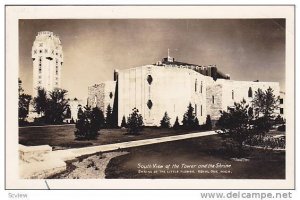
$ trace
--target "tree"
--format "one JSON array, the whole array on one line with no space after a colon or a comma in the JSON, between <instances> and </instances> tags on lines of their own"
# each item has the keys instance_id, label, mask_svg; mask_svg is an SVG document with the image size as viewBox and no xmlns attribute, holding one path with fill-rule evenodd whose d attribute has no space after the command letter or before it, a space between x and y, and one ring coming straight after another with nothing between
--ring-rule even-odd
<instances>
[{"instance_id":1,"label":"tree","mask_svg":"<svg viewBox=\"0 0 300 200\"><path fill-rule=\"evenodd\" d=\"M64 114L68 106L68 101L65 97L67 93L67 90L61 89L55 89L49 93L50 98L49 99L47 103L47 105L45 113L45 118L47 123L54 124L58 124L62 123L64 118L65 118L65 114Z\"/></svg>"},{"instance_id":2,"label":"tree","mask_svg":"<svg viewBox=\"0 0 300 200\"><path fill-rule=\"evenodd\" d=\"M126 121L125 116L123 116L121 124L121 128L122 127L126 128L127 126L127 125Z\"/></svg>"},{"instance_id":3,"label":"tree","mask_svg":"<svg viewBox=\"0 0 300 200\"><path fill-rule=\"evenodd\" d=\"M183 124L183 128L188 129L194 129L196 127L196 123L195 122L196 118L194 113L194 109L191 104L190 102L187 110L183 117L182 124Z\"/></svg>"},{"instance_id":4,"label":"tree","mask_svg":"<svg viewBox=\"0 0 300 200\"><path fill-rule=\"evenodd\" d=\"M78 105L77 120L78 118L79 120L84 113L82 109L82 106L80 105Z\"/></svg>"},{"instance_id":5,"label":"tree","mask_svg":"<svg viewBox=\"0 0 300 200\"><path fill-rule=\"evenodd\" d=\"M27 117L29 112L29 108L30 102L32 97L30 95L23 93L24 91L21 85L22 83L22 82L19 78L19 106L18 113L19 123L23 123Z\"/></svg>"},{"instance_id":6,"label":"tree","mask_svg":"<svg viewBox=\"0 0 300 200\"><path fill-rule=\"evenodd\" d=\"M252 105L254 109L255 113L256 119L254 122L254 126L264 134L269 131L273 123L276 116L276 112L275 111L279 109L279 104L280 100L279 96L277 97L273 94L274 90L270 87L265 91L260 90L262 89L258 89L255 93L254 99L252 101Z\"/></svg>"},{"instance_id":7,"label":"tree","mask_svg":"<svg viewBox=\"0 0 300 200\"><path fill-rule=\"evenodd\" d=\"M44 88L38 88L37 91L37 95L33 100L34 108L36 112L42 116L44 116L47 108L49 99L47 98L47 94Z\"/></svg>"},{"instance_id":8,"label":"tree","mask_svg":"<svg viewBox=\"0 0 300 200\"><path fill-rule=\"evenodd\" d=\"M205 128L207 130L212 130L212 124L210 115L207 115L206 119Z\"/></svg>"},{"instance_id":9,"label":"tree","mask_svg":"<svg viewBox=\"0 0 300 200\"><path fill-rule=\"evenodd\" d=\"M175 122L173 126L174 129L178 129L180 126L178 117L177 115Z\"/></svg>"},{"instance_id":10,"label":"tree","mask_svg":"<svg viewBox=\"0 0 300 200\"><path fill-rule=\"evenodd\" d=\"M195 130L199 129L200 125L199 127L199 121L197 117L195 117L193 128L194 126L194 129L197 129Z\"/></svg>"},{"instance_id":11,"label":"tree","mask_svg":"<svg viewBox=\"0 0 300 200\"><path fill-rule=\"evenodd\" d=\"M71 112L69 104L66 109L65 117L67 118L71 118Z\"/></svg>"},{"instance_id":12,"label":"tree","mask_svg":"<svg viewBox=\"0 0 300 200\"><path fill-rule=\"evenodd\" d=\"M98 124L98 127L99 129L104 127L104 125L105 121L103 112L98 107L94 107L92 110L92 113L96 124Z\"/></svg>"},{"instance_id":13,"label":"tree","mask_svg":"<svg viewBox=\"0 0 300 200\"><path fill-rule=\"evenodd\" d=\"M228 144L232 144L234 148L236 146L237 146L240 154L242 151L244 142L252 136L255 132L254 128L251 125L254 116L251 114L251 110L249 106L250 105L247 105L245 100L244 99L239 103L234 103L234 107L228 107L228 111L220 111L221 115L217 123L217 125L221 130L216 132L223 138L223 140Z\"/></svg>"},{"instance_id":14,"label":"tree","mask_svg":"<svg viewBox=\"0 0 300 200\"><path fill-rule=\"evenodd\" d=\"M134 108L132 111L132 112L129 116L127 122L127 132L128 134L132 134L136 135L139 134L142 129L143 125L143 118L141 114L140 115L138 109Z\"/></svg>"},{"instance_id":15,"label":"tree","mask_svg":"<svg viewBox=\"0 0 300 200\"><path fill-rule=\"evenodd\" d=\"M285 120L283 119L284 118L279 115L277 115L277 116L274 121L275 121L275 124L285 124Z\"/></svg>"},{"instance_id":16,"label":"tree","mask_svg":"<svg viewBox=\"0 0 300 200\"><path fill-rule=\"evenodd\" d=\"M98 137L100 128L100 122L99 124L100 114L99 109L95 108L93 110L87 105L86 107L85 105L85 110L80 116L80 117L76 123L76 130L74 131L75 135L75 138L78 140L83 140L88 139L86 140L95 139Z\"/></svg>"},{"instance_id":17,"label":"tree","mask_svg":"<svg viewBox=\"0 0 300 200\"><path fill-rule=\"evenodd\" d=\"M170 118L167 113L168 112L165 112L163 117L161 121L160 122L160 127L163 128L170 128Z\"/></svg>"},{"instance_id":18,"label":"tree","mask_svg":"<svg viewBox=\"0 0 300 200\"><path fill-rule=\"evenodd\" d=\"M109 128L113 128L114 126L113 122L112 109L110 105L110 103L107 107L106 112L106 127Z\"/></svg>"},{"instance_id":19,"label":"tree","mask_svg":"<svg viewBox=\"0 0 300 200\"><path fill-rule=\"evenodd\" d=\"M177 116L173 126L174 129L178 129L180 126L178 116Z\"/></svg>"}]
</instances>

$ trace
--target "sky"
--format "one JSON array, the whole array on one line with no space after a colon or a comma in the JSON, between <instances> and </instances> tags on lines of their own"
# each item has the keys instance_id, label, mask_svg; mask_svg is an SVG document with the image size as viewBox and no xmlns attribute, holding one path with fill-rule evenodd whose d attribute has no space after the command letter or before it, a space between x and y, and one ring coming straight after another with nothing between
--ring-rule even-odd
<instances>
[{"instance_id":1,"label":"sky","mask_svg":"<svg viewBox=\"0 0 300 200\"><path fill-rule=\"evenodd\" d=\"M68 90L69 98L85 99L88 95L88 86L113 79L113 69L123 69L155 63L168 55L166 54L170 48L170 55L178 61L200 65L207 65L216 64L219 70L230 75L232 80L254 81L253 80L280 82L281 91L285 91L285 19L279 19L75 19L33 19L19 20L19 76L22 81L22 86L27 94L32 94L32 72L33 68L31 56L31 48L36 35L40 31L51 31L58 35L62 43L64 58L62 69L62 75L61 88Z\"/></svg>"}]
</instances>

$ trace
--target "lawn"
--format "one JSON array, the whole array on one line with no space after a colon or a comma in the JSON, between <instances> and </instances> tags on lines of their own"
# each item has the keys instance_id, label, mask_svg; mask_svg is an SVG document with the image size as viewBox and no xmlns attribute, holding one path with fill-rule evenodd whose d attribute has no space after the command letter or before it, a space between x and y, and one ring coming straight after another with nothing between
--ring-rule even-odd
<instances>
[{"instance_id":1,"label":"lawn","mask_svg":"<svg viewBox=\"0 0 300 200\"><path fill-rule=\"evenodd\" d=\"M19 143L25 145L31 146L42 145L50 145L55 149L53 150L69 148L74 148L107 144L122 142L160 137L188 133L192 133L186 131L170 129L164 129L149 127L145 127L141 134L136 136L128 135L126 133L126 129L101 129L100 134L96 140L76 141L74 135L75 125L64 125L60 126L28 127L23 127L19 128Z\"/></svg>"},{"instance_id":2,"label":"lawn","mask_svg":"<svg viewBox=\"0 0 300 200\"><path fill-rule=\"evenodd\" d=\"M222 146L222 140L216 135L204 137L158 144L149 145L135 148L125 149L129 154L113 158L108 165L105 172L107 178L122 178L126 179L147 178L188 178L211 179L285 179L285 152L279 152L253 149L248 151L247 160L241 159L237 161L226 155ZM164 168L170 164L172 166L175 164L179 165L179 168ZM197 166L193 169L189 168L183 168L183 163L186 167ZM209 164L215 168L204 168ZM222 167L219 168L215 167L218 165ZM161 168L155 166L157 166L164 166Z\"/></svg>"}]
</instances>

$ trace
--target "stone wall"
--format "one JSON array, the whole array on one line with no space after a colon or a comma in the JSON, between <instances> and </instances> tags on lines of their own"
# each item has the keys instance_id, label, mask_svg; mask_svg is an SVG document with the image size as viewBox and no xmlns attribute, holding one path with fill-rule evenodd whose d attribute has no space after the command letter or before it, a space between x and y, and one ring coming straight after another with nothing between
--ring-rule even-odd
<instances>
[{"instance_id":1,"label":"stone wall","mask_svg":"<svg viewBox=\"0 0 300 200\"><path fill-rule=\"evenodd\" d=\"M108 105L110 105L113 110L115 93L116 85L116 81L107 81L105 82L88 87L88 105L92 107L96 107L96 106L102 110L104 114L105 116L106 114L106 110Z\"/></svg>"},{"instance_id":2,"label":"stone wall","mask_svg":"<svg viewBox=\"0 0 300 200\"><path fill-rule=\"evenodd\" d=\"M270 86L274 91L274 95L279 96L280 87L278 82L262 82L240 81L226 80L222 79L218 79L218 80L210 84L207 90L207 112L213 120L217 120L220 116L220 110L227 110L227 108L233 106L235 102L241 102L244 98L247 103L251 105L251 101L253 100L255 93L258 89L267 90ZM212 96L214 96L214 104L212 101ZM275 111L279 113L279 110Z\"/></svg>"},{"instance_id":3,"label":"stone wall","mask_svg":"<svg viewBox=\"0 0 300 200\"><path fill-rule=\"evenodd\" d=\"M218 120L220 115L220 109L221 111L223 106L222 103L222 85L213 83L207 87L206 93L207 91L206 99L207 115L210 115L212 121L213 120Z\"/></svg>"}]
</instances>

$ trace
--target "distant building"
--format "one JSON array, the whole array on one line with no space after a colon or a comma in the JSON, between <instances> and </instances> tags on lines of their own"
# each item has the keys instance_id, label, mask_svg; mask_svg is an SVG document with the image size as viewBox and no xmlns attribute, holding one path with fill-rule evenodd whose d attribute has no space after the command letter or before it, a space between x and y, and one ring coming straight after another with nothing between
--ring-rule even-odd
<instances>
[{"instance_id":1,"label":"distant building","mask_svg":"<svg viewBox=\"0 0 300 200\"><path fill-rule=\"evenodd\" d=\"M81 107L82 111L84 111L84 107L86 102L85 102L82 100L80 100L76 98L72 99L68 99L68 108L65 112L66 118L65 117L64 122L69 123L73 120L75 123L78 119L78 111Z\"/></svg>"},{"instance_id":2,"label":"distant building","mask_svg":"<svg viewBox=\"0 0 300 200\"><path fill-rule=\"evenodd\" d=\"M269 87L273 88L275 96L279 96L280 87L278 82L267 82L237 81L229 80L230 76L219 71L215 65L207 66L203 66L175 61L175 59L169 56L158 63L121 70L116 70L114 76L114 82L106 82L93 86L89 87L89 101L91 106L97 106L101 109L105 109L105 105L110 104L118 114L118 123L120 126L123 116L128 117L132 112L132 108L137 108L143 117L144 124L147 126L159 126L162 118L166 111L169 115L172 126L178 116L180 124L187 109L190 102L194 109L194 113L198 119L200 124L204 124L206 120L207 115L211 116L212 121L218 120L220 116L220 110L227 110L227 108L233 106L235 102L239 102L244 98L248 103L253 99L255 92L258 88L265 90ZM107 97L110 92L114 92L115 87L115 94L108 102ZM105 89L108 84L110 89Z\"/></svg>"},{"instance_id":3,"label":"distant building","mask_svg":"<svg viewBox=\"0 0 300 200\"><path fill-rule=\"evenodd\" d=\"M106 116L106 113L108 105L110 105L112 109L114 106L115 95L116 85L116 81L106 81L106 82L98 84L93 85L89 87L88 88L88 98L87 102L89 106L93 107L97 107L101 109L103 112L104 116Z\"/></svg>"},{"instance_id":4,"label":"distant building","mask_svg":"<svg viewBox=\"0 0 300 200\"><path fill-rule=\"evenodd\" d=\"M61 69L63 62L63 54L61 42L58 36L52 32L46 31L40 31L36 37L32 47L33 71L33 97L35 97L37 93L37 88L43 88L47 91L51 91L56 88L61 88Z\"/></svg>"}]
</instances>

